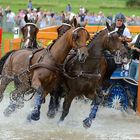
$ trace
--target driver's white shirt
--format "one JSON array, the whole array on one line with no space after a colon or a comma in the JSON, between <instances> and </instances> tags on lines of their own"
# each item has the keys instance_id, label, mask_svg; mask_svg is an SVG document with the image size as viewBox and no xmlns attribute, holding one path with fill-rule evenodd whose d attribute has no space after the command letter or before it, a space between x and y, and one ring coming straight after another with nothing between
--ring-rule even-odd
<instances>
[{"instance_id":1,"label":"driver's white shirt","mask_svg":"<svg viewBox=\"0 0 140 140\"><path fill-rule=\"evenodd\" d=\"M139 34L135 36L131 42L131 44L135 44Z\"/></svg>"},{"instance_id":2,"label":"driver's white shirt","mask_svg":"<svg viewBox=\"0 0 140 140\"><path fill-rule=\"evenodd\" d=\"M128 28L126 26L125 28L122 35L128 38L132 38L132 36ZM117 27L116 26L116 28L117 28Z\"/></svg>"}]
</instances>

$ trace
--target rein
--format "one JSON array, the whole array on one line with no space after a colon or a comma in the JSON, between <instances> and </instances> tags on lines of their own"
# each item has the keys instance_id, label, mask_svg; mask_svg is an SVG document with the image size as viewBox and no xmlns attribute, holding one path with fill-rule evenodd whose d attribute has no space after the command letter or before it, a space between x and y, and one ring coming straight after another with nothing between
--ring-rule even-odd
<instances>
[{"instance_id":1,"label":"rein","mask_svg":"<svg viewBox=\"0 0 140 140\"><path fill-rule=\"evenodd\" d=\"M22 43L26 43L25 42L28 38L30 40L32 45L30 46L25 47L23 44L23 47L28 48L28 47L31 48L29 47L37 48L38 48L39 45L38 44L36 40L36 35L35 37L29 36L31 37L25 37L23 29L27 26L34 26L36 29L38 33L38 29L39 30L36 24L32 23L27 23L20 29L22 30L23 38L21 41L20 45L21 47ZM34 46L35 43L35 47Z\"/></svg>"},{"instance_id":2,"label":"rein","mask_svg":"<svg viewBox=\"0 0 140 140\"><path fill-rule=\"evenodd\" d=\"M90 36L87 30L83 27L79 27L77 28L74 30L73 29L73 34L76 34L74 33L79 31L78 30L82 29L86 31L88 33L86 34ZM78 46L79 48L86 47L84 45L80 45L79 42L75 41L76 46Z\"/></svg>"},{"instance_id":3,"label":"rein","mask_svg":"<svg viewBox=\"0 0 140 140\"><path fill-rule=\"evenodd\" d=\"M62 66L57 64L53 65L48 65L41 63L36 63L38 64L31 65L29 69L31 71L38 68L45 68L55 73L61 72L61 67L59 66Z\"/></svg>"},{"instance_id":4,"label":"rein","mask_svg":"<svg viewBox=\"0 0 140 140\"><path fill-rule=\"evenodd\" d=\"M105 58L103 57L110 59L115 57L113 56L109 56L105 57L107 56L97 57L87 56L90 58L94 59L98 59Z\"/></svg>"},{"instance_id":5,"label":"rein","mask_svg":"<svg viewBox=\"0 0 140 140\"><path fill-rule=\"evenodd\" d=\"M28 69L25 70L20 74L28 72L30 73L32 70L39 68L45 68L57 74L59 73L63 75L67 75L67 74L63 68L65 66L62 64L57 64L55 59L52 55L50 51L53 45L56 41L57 39L58 41L58 37L52 44L48 46L48 47L45 51L43 55L39 58L38 63L32 64L34 65L29 65ZM43 59L46 54L50 57L53 62L52 64L47 64L41 63L41 59L42 61ZM79 29L83 29L84 30L88 33L86 29L82 27L80 27L76 28L76 29L72 31L72 33L73 35L76 31L76 34ZM31 60L33 57L33 55L30 60L31 62ZM82 45L79 47L83 47ZM75 43L77 43L76 40ZM76 45L80 46L77 44L76 44Z\"/></svg>"},{"instance_id":6,"label":"rein","mask_svg":"<svg viewBox=\"0 0 140 140\"><path fill-rule=\"evenodd\" d=\"M51 65L44 64L42 63L38 63L31 66L30 65L29 71L33 70L34 69L38 69L36 68L42 67L54 72L57 73L65 74L65 71L63 69L63 64L57 64L55 59L52 55L50 51L53 45L56 41L56 40L60 39L58 37L52 44L48 46L44 54L42 55L44 56L41 56L38 62L42 62L41 61L44 57L46 54L52 59L54 63ZM83 27L79 27L72 31L72 33L73 33L77 32L79 29L83 29L84 30L88 33L86 29ZM81 45L80 47L85 47ZM76 44L76 45L80 46L77 44Z\"/></svg>"},{"instance_id":7,"label":"rein","mask_svg":"<svg viewBox=\"0 0 140 140\"><path fill-rule=\"evenodd\" d=\"M70 76L67 72L63 72L63 76L68 78L71 79L76 79L80 77L83 78L91 79L96 78L100 79L101 78L101 74L99 73L94 73L90 72L80 71L80 73L78 72L72 72L76 75L74 76Z\"/></svg>"},{"instance_id":8,"label":"rein","mask_svg":"<svg viewBox=\"0 0 140 140\"><path fill-rule=\"evenodd\" d=\"M23 38L24 43L27 39L28 39L32 41L33 41L37 39L30 37L25 37L27 38Z\"/></svg>"}]
</instances>

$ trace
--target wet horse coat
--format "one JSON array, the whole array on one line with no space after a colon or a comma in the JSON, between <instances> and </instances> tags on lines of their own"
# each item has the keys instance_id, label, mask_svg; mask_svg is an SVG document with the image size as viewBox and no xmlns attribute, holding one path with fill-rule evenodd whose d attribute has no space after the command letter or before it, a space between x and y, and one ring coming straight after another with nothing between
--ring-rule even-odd
<instances>
[{"instance_id":1,"label":"wet horse coat","mask_svg":"<svg viewBox=\"0 0 140 140\"><path fill-rule=\"evenodd\" d=\"M37 91L37 93L43 95L41 96L45 96L49 91L50 90L57 79L57 74L59 70L59 67L63 62L68 53L72 47L85 47L87 39L88 39L89 35L87 31L83 28L77 28L73 27L68 31L55 42L50 48L51 49L44 49L35 53L35 54L31 61L31 66L29 67L27 58L31 55L31 52L27 50L21 50L17 51L10 56L7 60L5 64L3 69L2 74L5 75L2 79L0 94L1 92L1 100L2 98L3 92L5 89L8 83L10 82L14 75L17 75L21 82L21 86L20 84L21 89L17 89L21 92L25 92L29 87L30 89L29 80L31 80L31 87ZM26 61L22 61L21 58L25 60Z\"/></svg>"},{"instance_id":2,"label":"wet horse coat","mask_svg":"<svg viewBox=\"0 0 140 140\"><path fill-rule=\"evenodd\" d=\"M35 21L30 20L29 22L27 15L25 15L24 19L26 23L21 29L21 32L23 36L22 40L21 44L22 42L22 46L19 46L24 48L22 49L27 49L31 51L32 52L33 50L37 50L39 46L37 42L37 34L39 30L36 24L36 23L38 19L37 20L37 17ZM9 56L13 54L13 53L18 50L13 50L7 53L1 58L0 63L0 74L2 74L3 67L5 63ZM15 83L15 87L17 90L18 86L17 82L15 78L15 77L14 77L10 79L12 82L12 79ZM13 95L12 93L10 96L11 101L14 96L15 99L15 95L18 94L19 92L16 93L16 90ZM11 112L11 110L13 110L13 106L14 106L14 110L16 106L15 103L12 107L12 109L11 108L7 110L9 111L7 112ZM18 107L23 106L23 102L20 102L21 105L18 105ZM4 112L5 114L5 111Z\"/></svg>"},{"instance_id":3,"label":"wet horse coat","mask_svg":"<svg viewBox=\"0 0 140 140\"><path fill-rule=\"evenodd\" d=\"M27 95L32 94L32 95L28 100L29 100L33 97L34 93L34 90L31 89L27 90L28 91L21 93L20 91L20 93L17 91L17 94L16 92L12 93L10 97L11 101L7 108L5 109L4 114L4 115L8 117L10 115L18 108L20 108L24 106L24 101L28 101L26 100L28 99L24 99L24 95ZM57 30L58 36L58 38L62 36L65 32L71 28L72 28L74 20L74 17L69 23L70 24L63 23L60 27L59 26ZM86 50L86 48L84 47L80 48L78 50L78 55L79 61L83 61L88 54L87 53L89 52L85 52ZM14 83L15 82L17 86L16 87L17 89L18 90L19 80L14 79ZM34 54L36 52L40 50L35 50L37 51L33 51ZM53 44L55 41L54 39ZM33 55L32 56L33 58Z\"/></svg>"},{"instance_id":4,"label":"wet horse coat","mask_svg":"<svg viewBox=\"0 0 140 140\"><path fill-rule=\"evenodd\" d=\"M67 88L65 89L67 93L64 98L63 109L62 115L60 119L60 121L63 121L67 114L68 114L71 103L74 97L80 95L84 95L89 98L93 100L97 97L95 96L102 96L102 89L101 89L103 81L104 81L107 70L107 64L105 59L104 58L103 51L106 50L113 52L119 49L122 49L122 45L120 40L119 39L117 34L115 33L110 34L107 30L106 28L105 30L101 31L95 35L93 39L91 39L91 40L87 46L88 48L89 46L89 55L86 60L85 63L82 64L80 63L76 60L71 60L73 65L71 67L71 62L68 62L66 65L66 70L69 76L69 78L67 77L65 77L65 81L66 85L65 84L63 85ZM56 92L58 91L55 91L54 96L54 100L57 93ZM52 112L48 112L50 117ZM51 108L51 103L50 105L50 110Z\"/></svg>"}]
</instances>

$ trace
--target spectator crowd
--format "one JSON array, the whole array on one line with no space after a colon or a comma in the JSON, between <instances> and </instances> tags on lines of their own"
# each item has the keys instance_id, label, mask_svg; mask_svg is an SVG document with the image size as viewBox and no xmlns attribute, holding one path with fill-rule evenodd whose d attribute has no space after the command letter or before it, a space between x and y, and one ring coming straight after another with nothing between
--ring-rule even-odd
<instances>
[{"instance_id":1,"label":"spectator crowd","mask_svg":"<svg viewBox=\"0 0 140 140\"><path fill-rule=\"evenodd\" d=\"M33 1L29 0L29 2L27 6L27 9L19 9L18 13L15 14L10 7L11 6L7 6L5 9L2 7L0 7L0 27L2 27L4 31L11 32L12 32L14 27L16 26L21 27L25 24L24 22L24 18L25 14L28 14L29 18L33 19L34 18L37 16L38 16L38 20L37 25L39 28L43 28L49 26L60 25L63 21L64 17L66 19L70 19L75 15L77 18L79 23L81 23L81 24L86 22L89 25L104 25L106 21L109 21L111 24L114 20L115 15L112 15L112 13L109 13L106 17L105 14L101 11L100 11L97 13L91 12L86 9L82 6L79 7L79 12L76 14L75 14L71 11L73 10L71 5L69 4L67 5L65 10L60 12L61 13L57 13L44 10L39 7L35 8L33 7L32 2ZM131 16L126 16L126 24L129 25L140 25L140 16L137 16L133 15Z\"/></svg>"}]
</instances>

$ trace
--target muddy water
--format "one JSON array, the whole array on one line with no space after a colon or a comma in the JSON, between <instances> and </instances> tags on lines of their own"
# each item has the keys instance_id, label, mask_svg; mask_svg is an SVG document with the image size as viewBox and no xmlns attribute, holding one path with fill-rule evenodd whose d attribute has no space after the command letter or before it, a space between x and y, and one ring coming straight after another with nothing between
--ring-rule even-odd
<instances>
[{"instance_id":1,"label":"muddy water","mask_svg":"<svg viewBox=\"0 0 140 140\"><path fill-rule=\"evenodd\" d=\"M90 129L87 129L83 128L82 124L82 120L86 117L89 111L90 107L89 108L89 103L85 104L82 102L78 102L74 100L71 107L69 115L68 115L63 124L59 125L58 126L58 121L61 113L60 109L55 119L48 119L46 116L47 107L48 103L48 97L46 104L42 106L41 113L41 118L39 121L30 123L30 124L26 122L26 117L28 113L29 113L31 109L31 105L30 102L26 102L25 106L23 109L19 110L12 115L11 117L7 118L3 117L3 112L4 108L8 105L8 99L6 96L0 105L0 140L140 140L140 117L135 114L136 113L131 110L130 110L129 114L123 113L119 111L112 109L102 107L101 106L96 119L93 123Z\"/></svg>"}]
</instances>

